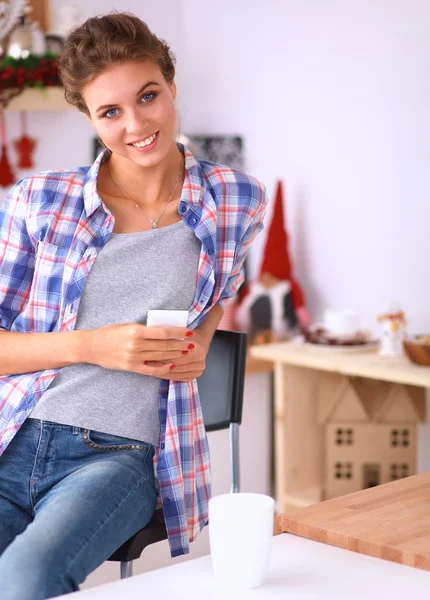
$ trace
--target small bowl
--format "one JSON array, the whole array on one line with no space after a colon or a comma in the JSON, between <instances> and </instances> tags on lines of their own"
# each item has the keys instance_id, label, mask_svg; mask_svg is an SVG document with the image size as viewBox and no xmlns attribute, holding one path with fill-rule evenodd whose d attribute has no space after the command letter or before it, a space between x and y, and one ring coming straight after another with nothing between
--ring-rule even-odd
<instances>
[{"instance_id":1,"label":"small bowl","mask_svg":"<svg viewBox=\"0 0 430 600\"><path fill-rule=\"evenodd\" d=\"M406 354L411 361L420 365L426 366L430 366L430 343L425 343L416 341L412 340L404 340L403 344L404 350ZM417 336L418 338L421 336Z\"/></svg>"}]
</instances>

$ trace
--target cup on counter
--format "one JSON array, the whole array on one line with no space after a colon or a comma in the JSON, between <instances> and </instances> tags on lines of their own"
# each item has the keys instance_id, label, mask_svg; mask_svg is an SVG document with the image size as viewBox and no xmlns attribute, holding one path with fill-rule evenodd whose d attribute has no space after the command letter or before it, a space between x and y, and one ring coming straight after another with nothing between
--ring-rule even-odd
<instances>
[{"instance_id":1,"label":"cup on counter","mask_svg":"<svg viewBox=\"0 0 430 600\"><path fill-rule=\"evenodd\" d=\"M262 585L267 575L273 533L274 517L274 499L263 494L247 493L231 493L213 497L209 502L209 538L212 563L215 576L220 582L237 589L245 589L254 588Z\"/></svg>"},{"instance_id":2,"label":"cup on counter","mask_svg":"<svg viewBox=\"0 0 430 600\"><path fill-rule=\"evenodd\" d=\"M324 327L332 334L345 337L354 336L360 328L360 318L357 312L350 310L327 310L324 314Z\"/></svg>"}]
</instances>

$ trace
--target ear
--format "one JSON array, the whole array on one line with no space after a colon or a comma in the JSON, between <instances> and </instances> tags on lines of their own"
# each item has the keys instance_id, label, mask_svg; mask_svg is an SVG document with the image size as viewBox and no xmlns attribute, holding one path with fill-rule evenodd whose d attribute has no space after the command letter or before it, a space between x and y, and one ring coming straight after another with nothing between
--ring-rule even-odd
<instances>
[{"instance_id":1,"label":"ear","mask_svg":"<svg viewBox=\"0 0 430 600\"><path fill-rule=\"evenodd\" d=\"M170 86L173 99L175 101L177 93L177 89L175 80L171 80L173 81L169 82L169 86Z\"/></svg>"}]
</instances>

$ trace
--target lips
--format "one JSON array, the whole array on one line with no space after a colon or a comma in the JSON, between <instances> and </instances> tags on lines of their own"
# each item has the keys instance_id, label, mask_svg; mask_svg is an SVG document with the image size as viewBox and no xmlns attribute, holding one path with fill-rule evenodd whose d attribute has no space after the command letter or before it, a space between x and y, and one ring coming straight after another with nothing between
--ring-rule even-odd
<instances>
[{"instance_id":1,"label":"lips","mask_svg":"<svg viewBox=\"0 0 430 600\"><path fill-rule=\"evenodd\" d=\"M154 142L157 137L159 132L150 135L136 140L132 142L128 143L128 145L131 145L139 148L149 146Z\"/></svg>"}]
</instances>

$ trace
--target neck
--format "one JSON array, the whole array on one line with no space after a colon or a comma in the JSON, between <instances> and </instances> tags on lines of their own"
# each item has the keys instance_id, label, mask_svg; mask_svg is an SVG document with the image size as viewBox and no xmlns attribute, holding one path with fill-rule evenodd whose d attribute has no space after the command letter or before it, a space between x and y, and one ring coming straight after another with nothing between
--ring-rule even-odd
<instances>
[{"instance_id":1,"label":"neck","mask_svg":"<svg viewBox=\"0 0 430 600\"><path fill-rule=\"evenodd\" d=\"M169 153L163 162L152 167L142 167L123 157L114 153L109 160L109 164L114 181L144 210L153 208L166 202L171 194L181 170L183 177L184 165L184 158L174 142ZM111 178L109 172L108 161L101 166L104 170L104 180L103 189L108 193L114 196L124 196L115 184ZM171 199L178 197L181 191L181 181L179 181Z\"/></svg>"}]
</instances>

